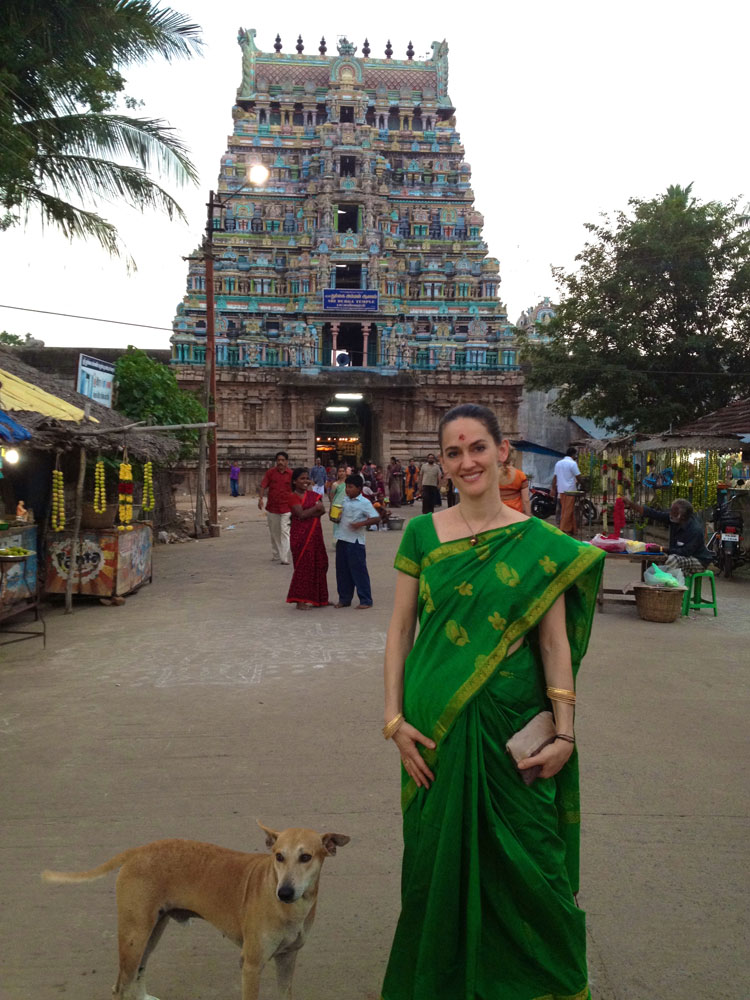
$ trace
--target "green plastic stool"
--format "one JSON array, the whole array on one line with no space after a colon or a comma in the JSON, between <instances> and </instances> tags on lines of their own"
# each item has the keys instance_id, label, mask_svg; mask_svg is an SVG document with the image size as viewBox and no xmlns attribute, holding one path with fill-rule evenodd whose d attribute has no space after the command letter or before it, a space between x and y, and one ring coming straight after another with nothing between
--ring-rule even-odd
<instances>
[{"instance_id":1,"label":"green plastic stool","mask_svg":"<svg viewBox=\"0 0 750 1000\"><path fill-rule=\"evenodd\" d=\"M686 576L686 588L683 599L682 608L682 616L688 615L690 610L700 610L704 608L712 608L715 618L718 614L717 607L715 580L713 572L709 570ZM703 578L707 578L710 583L712 594L711 600L703 599L701 591Z\"/></svg>"}]
</instances>

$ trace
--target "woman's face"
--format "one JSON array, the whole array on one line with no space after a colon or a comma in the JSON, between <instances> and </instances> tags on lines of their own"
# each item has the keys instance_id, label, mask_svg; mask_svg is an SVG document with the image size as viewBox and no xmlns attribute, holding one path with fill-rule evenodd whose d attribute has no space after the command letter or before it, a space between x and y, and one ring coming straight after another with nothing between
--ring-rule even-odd
<instances>
[{"instance_id":1,"label":"woman's face","mask_svg":"<svg viewBox=\"0 0 750 1000\"><path fill-rule=\"evenodd\" d=\"M309 488L310 482L309 473L305 472L303 474L299 475L292 485L294 489L299 492L304 492Z\"/></svg>"},{"instance_id":2,"label":"woman's face","mask_svg":"<svg viewBox=\"0 0 750 1000\"><path fill-rule=\"evenodd\" d=\"M504 440L499 446L493 439L487 428L480 421L470 418L458 418L443 427L441 458L444 472L464 496L480 496L491 487L498 490L498 462L505 462L508 454L508 445Z\"/></svg>"},{"instance_id":3,"label":"woman's face","mask_svg":"<svg viewBox=\"0 0 750 1000\"><path fill-rule=\"evenodd\" d=\"M346 467L342 467L338 469L338 473L337 475L338 481L342 481L346 478L347 472Z\"/></svg>"}]
</instances>

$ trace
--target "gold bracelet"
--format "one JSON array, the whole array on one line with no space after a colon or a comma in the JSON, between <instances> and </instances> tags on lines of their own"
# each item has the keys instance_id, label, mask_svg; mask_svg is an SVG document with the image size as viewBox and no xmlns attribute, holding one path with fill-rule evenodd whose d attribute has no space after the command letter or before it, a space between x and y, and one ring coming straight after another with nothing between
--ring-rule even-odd
<instances>
[{"instance_id":1,"label":"gold bracelet","mask_svg":"<svg viewBox=\"0 0 750 1000\"><path fill-rule=\"evenodd\" d=\"M576 696L575 691L557 688L555 687L547 687L546 692L547 698L551 701L555 701L575 706L576 702Z\"/></svg>"},{"instance_id":2,"label":"gold bracelet","mask_svg":"<svg viewBox=\"0 0 750 1000\"><path fill-rule=\"evenodd\" d=\"M386 740L390 739L396 732L404 721L404 715L400 712L383 727L382 732L383 735Z\"/></svg>"}]
</instances>

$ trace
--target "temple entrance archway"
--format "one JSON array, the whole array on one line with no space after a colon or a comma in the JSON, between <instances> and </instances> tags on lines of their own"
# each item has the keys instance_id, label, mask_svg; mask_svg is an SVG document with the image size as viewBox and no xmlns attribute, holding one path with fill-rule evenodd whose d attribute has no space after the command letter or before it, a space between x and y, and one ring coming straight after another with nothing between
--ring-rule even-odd
<instances>
[{"instance_id":1,"label":"temple entrance archway","mask_svg":"<svg viewBox=\"0 0 750 1000\"><path fill-rule=\"evenodd\" d=\"M343 387L338 394L333 393L316 417L315 425L316 457L320 457L324 465L328 465L331 460L335 465L344 464L359 467L370 457L373 444L373 417L371 407L359 393L348 393ZM360 396L360 398L341 398L347 396Z\"/></svg>"}]
</instances>

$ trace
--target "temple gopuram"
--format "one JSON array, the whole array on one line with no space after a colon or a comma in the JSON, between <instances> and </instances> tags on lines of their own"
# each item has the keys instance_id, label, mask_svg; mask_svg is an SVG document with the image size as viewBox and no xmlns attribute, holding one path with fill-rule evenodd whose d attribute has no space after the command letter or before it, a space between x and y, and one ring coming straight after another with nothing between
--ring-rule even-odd
<instances>
[{"instance_id":1,"label":"temple gopuram","mask_svg":"<svg viewBox=\"0 0 750 1000\"><path fill-rule=\"evenodd\" d=\"M499 296L499 265L483 240L483 218L474 205L471 176L448 93L448 45L434 41L430 57L418 61L410 43L404 59L395 58L389 41L382 58L373 57L367 39L360 50L343 37L330 55L324 38L314 54L306 54L301 37L292 53L283 52L279 35L270 53L258 49L253 29L239 32L243 76L232 112L234 127L221 163L211 237L214 266L218 441L220 464L237 458L249 474L248 489L278 449L288 450L292 464L309 464L317 453L326 461L421 457L435 448L438 420L448 408L462 402L482 402L497 412L505 433L514 434L522 385L513 330ZM200 250L190 258L186 293L173 324L172 361L181 384L197 391L204 378L206 339L205 263ZM268 169L266 183L252 184L248 168L261 163Z\"/></svg>"}]
</instances>

